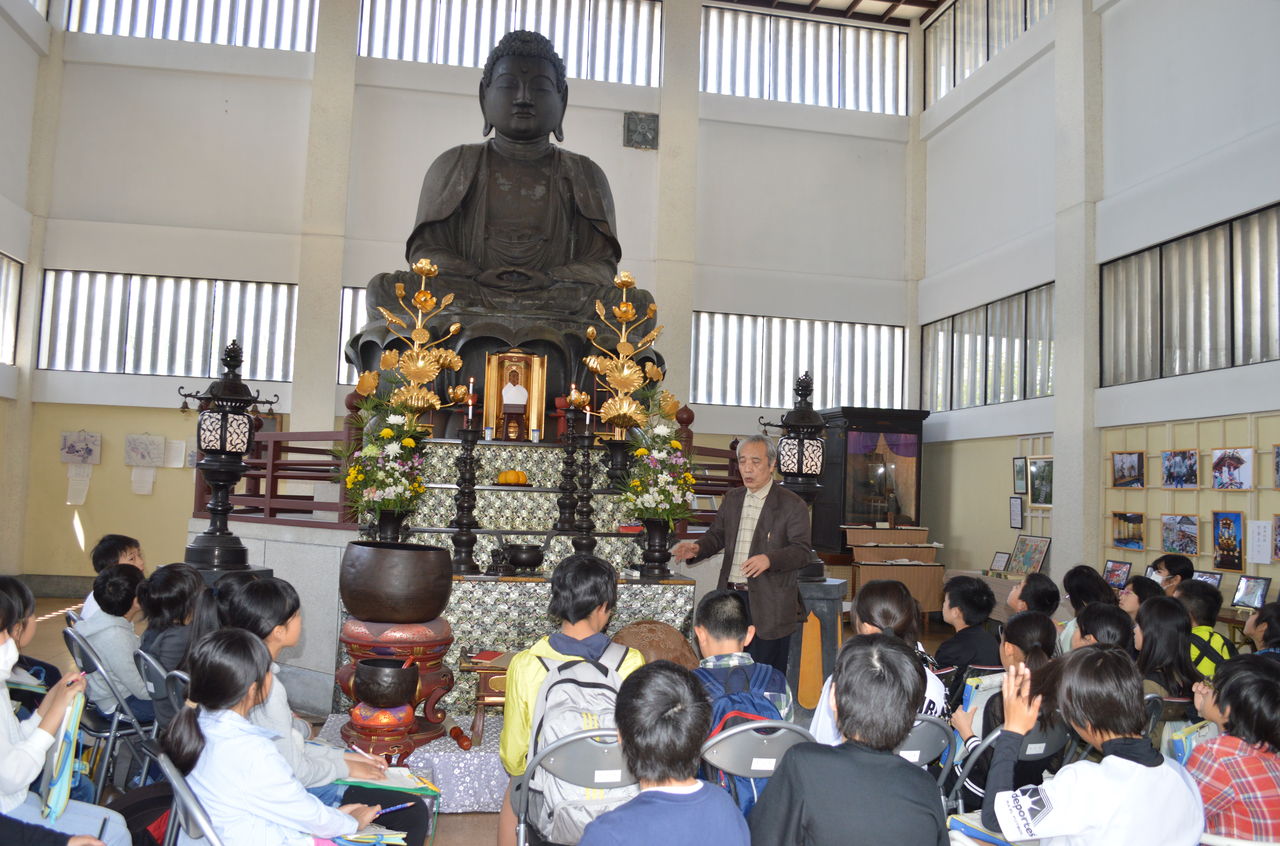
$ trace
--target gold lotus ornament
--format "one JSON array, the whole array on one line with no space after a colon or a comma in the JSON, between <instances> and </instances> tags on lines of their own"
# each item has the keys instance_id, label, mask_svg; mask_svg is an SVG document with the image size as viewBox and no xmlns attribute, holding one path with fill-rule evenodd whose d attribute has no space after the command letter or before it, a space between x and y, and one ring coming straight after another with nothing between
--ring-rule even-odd
<instances>
[{"instance_id":1,"label":"gold lotus ornament","mask_svg":"<svg viewBox=\"0 0 1280 846\"><path fill-rule=\"evenodd\" d=\"M643 406L631 396L627 395L612 396L601 406L600 413L603 420L612 425L624 428L630 428L640 426L647 420L647 415Z\"/></svg>"},{"instance_id":2,"label":"gold lotus ornament","mask_svg":"<svg viewBox=\"0 0 1280 846\"><path fill-rule=\"evenodd\" d=\"M598 331L594 326L587 328L586 337L600 353L584 356L583 361L596 380L596 384L612 394L600 408L601 419L606 424L621 428L628 428L641 425L647 420L647 411L631 395L648 381L656 384L662 377L662 371L650 361L642 365L633 359L636 355L651 347L660 335L663 327L653 326L637 343L630 340L629 335L643 324L656 318L656 304L650 304L643 318L638 315L635 305L628 300L629 291L637 285L632 273L623 271L614 279L614 284L622 293L621 301L610 310L617 324L609 322L604 304L598 299L595 304L595 313L603 325L616 333L618 339L612 351L597 343Z\"/></svg>"},{"instance_id":3,"label":"gold lotus ornament","mask_svg":"<svg viewBox=\"0 0 1280 846\"><path fill-rule=\"evenodd\" d=\"M668 391L664 390L660 392L658 403L660 412L662 416L668 419L674 419L680 407L680 402L677 397Z\"/></svg>"}]
</instances>

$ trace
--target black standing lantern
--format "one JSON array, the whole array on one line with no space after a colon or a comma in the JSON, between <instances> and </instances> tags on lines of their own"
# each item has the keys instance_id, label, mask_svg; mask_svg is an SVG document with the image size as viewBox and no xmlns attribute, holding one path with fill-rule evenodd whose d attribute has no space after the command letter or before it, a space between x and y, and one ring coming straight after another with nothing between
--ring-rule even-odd
<instances>
[{"instance_id":1,"label":"black standing lantern","mask_svg":"<svg viewBox=\"0 0 1280 846\"><path fill-rule=\"evenodd\" d=\"M812 504L821 486L818 481L823 469L825 442L822 436L825 425L823 418L812 406L813 380L807 370L796 382L794 390L796 397L795 406L784 415L780 424L768 423L761 417L761 426L781 428L784 434L778 439L778 469L783 477L782 486L800 495L808 504Z\"/></svg>"},{"instance_id":2,"label":"black standing lantern","mask_svg":"<svg viewBox=\"0 0 1280 846\"><path fill-rule=\"evenodd\" d=\"M211 490L211 498L207 506L211 525L186 547L185 562L201 570L220 571L248 569L247 548L228 528L228 516L232 510L230 492L249 468L243 459L252 447L255 421L247 409L257 404L271 405L278 401L278 396L266 401L241 380L240 371L243 357L240 345L234 339L226 348L221 360L224 370L221 378L215 381L202 393L189 393L180 387L180 396L197 401L200 410L197 428L197 445L203 457L197 464Z\"/></svg>"}]
</instances>

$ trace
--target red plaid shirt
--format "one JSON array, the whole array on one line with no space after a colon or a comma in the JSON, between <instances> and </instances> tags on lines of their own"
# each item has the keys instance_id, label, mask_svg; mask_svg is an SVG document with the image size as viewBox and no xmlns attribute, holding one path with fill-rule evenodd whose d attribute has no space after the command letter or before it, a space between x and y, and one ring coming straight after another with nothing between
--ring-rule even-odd
<instances>
[{"instance_id":1,"label":"red plaid shirt","mask_svg":"<svg viewBox=\"0 0 1280 846\"><path fill-rule=\"evenodd\" d=\"M1196 747L1187 765L1187 769L1197 783L1204 803L1206 831L1219 835L1250 840L1280 840L1280 756L1248 744L1236 737L1225 735L1210 740Z\"/></svg>"}]
</instances>

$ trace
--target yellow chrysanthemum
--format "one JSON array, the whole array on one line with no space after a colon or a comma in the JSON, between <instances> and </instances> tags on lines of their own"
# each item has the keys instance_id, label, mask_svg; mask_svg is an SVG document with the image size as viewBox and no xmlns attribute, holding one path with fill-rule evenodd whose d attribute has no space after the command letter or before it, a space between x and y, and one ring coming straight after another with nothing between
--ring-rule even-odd
<instances>
[{"instance_id":1,"label":"yellow chrysanthemum","mask_svg":"<svg viewBox=\"0 0 1280 846\"><path fill-rule=\"evenodd\" d=\"M416 443L414 439L409 437L406 437L401 440L401 445L407 448L412 448L416 446Z\"/></svg>"},{"instance_id":2,"label":"yellow chrysanthemum","mask_svg":"<svg viewBox=\"0 0 1280 846\"><path fill-rule=\"evenodd\" d=\"M393 437L394 433L392 429L388 428L384 428L379 432L379 436L383 438L389 438Z\"/></svg>"},{"instance_id":3,"label":"yellow chrysanthemum","mask_svg":"<svg viewBox=\"0 0 1280 846\"><path fill-rule=\"evenodd\" d=\"M674 449L678 450L682 450L682 445L680 441L674 439L670 441L670 446Z\"/></svg>"},{"instance_id":4,"label":"yellow chrysanthemum","mask_svg":"<svg viewBox=\"0 0 1280 846\"><path fill-rule=\"evenodd\" d=\"M634 451L634 455L638 457L642 457L648 455L649 451L645 447L640 447Z\"/></svg>"}]
</instances>

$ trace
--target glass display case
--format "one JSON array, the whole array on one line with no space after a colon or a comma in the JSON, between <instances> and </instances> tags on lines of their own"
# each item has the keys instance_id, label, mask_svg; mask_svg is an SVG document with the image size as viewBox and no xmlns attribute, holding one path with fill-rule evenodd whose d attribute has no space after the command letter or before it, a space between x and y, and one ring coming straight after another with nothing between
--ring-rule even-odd
<instances>
[{"instance_id":1,"label":"glass display case","mask_svg":"<svg viewBox=\"0 0 1280 846\"><path fill-rule=\"evenodd\" d=\"M898 525L919 526L922 425L929 411L842 407L821 411L825 423L826 452L820 490L814 503L813 522L813 542L816 549L826 552L842 552L846 549L843 525L873 525L886 522Z\"/></svg>"}]
</instances>

